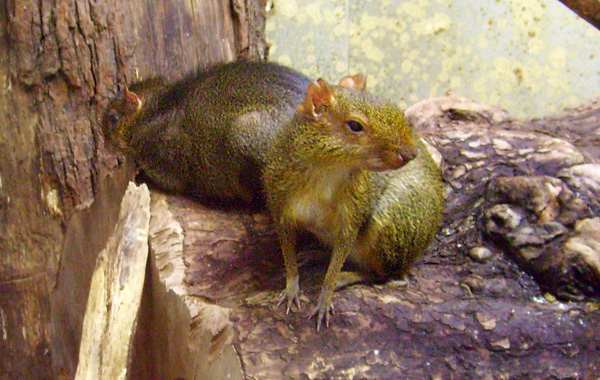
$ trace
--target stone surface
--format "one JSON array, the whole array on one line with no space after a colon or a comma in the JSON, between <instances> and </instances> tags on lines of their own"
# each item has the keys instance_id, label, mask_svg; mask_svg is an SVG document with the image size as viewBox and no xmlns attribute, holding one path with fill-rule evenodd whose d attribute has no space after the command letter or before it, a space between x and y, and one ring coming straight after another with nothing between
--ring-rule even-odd
<instances>
[{"instance_id":1,"label":"stone surface","mask_svg":"<svg viewBox=\"0 0 600 380\"><path fill-rule=\"evenodd\" d=\"M573 235L564 243L563 250L565 253L567 261L579 274L574 280L577 281L579 286L587 290L587 294L594 295L598 295L600 287L600 217L588 219L582 219L576 223Z\"/></svg>"},{"instance_id":2,"label":"stone surface","mask_svg":"<svg viewBox=\"0 0 600 380\"><path fill-rule=\"evenodd\" d=\"M577 165L564 169L557 173L557 177L561 179L584 199L586 203L596 215L600 213L600 164L583 164L581 165Z\"/></svg>"},{"instance_id":3,"label":"stone surface","mask_svg":"<svg viewBox=\"0 0 600 380\"><path fill-rule=\"evenodd\" d=\"M493 254L490 249L489 249L485 247L475 247L469 250L469 255L475 260L483 262L489 260L493 255Z\"/></svg>"}]
</instances>

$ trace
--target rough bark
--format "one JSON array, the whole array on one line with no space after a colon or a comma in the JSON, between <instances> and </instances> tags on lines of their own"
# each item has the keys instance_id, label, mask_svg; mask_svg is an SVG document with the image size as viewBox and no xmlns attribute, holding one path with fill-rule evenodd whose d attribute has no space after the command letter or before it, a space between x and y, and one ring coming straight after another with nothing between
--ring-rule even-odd
<instances>
[{"instance_id":1,"label":"rough bark","mask_svg":"<svg viewBox=\"0 0 600 380\"><path fill-rule=\"evenodd\" d=\"M502 231L493 244L480 224L452 225L413 272L414 277L405 288L356 286L338 293L335 326L317 336L312 323L297 314L287 316L273 305L283 283L282 264L268 219L263 216L210 210L181 197L169 197L170 207L184 229L183 256L188 269L183 282L185 297L171 290L175 286L153 269L148 277L158 279L146 284L144 311L134 353L135 363L156 367L147 373L143 367L132 367L132 376L160 373L167 377L240 376L236 371L241 367L247 377L263 378L298 377L419 377L451 373L449 377L546 377L597 378L598 343L593 339L598 318L593 304L531 302L543 292L521 269L499 254L503 238L514 236L514 231ZM196 66L239 57L253 59L265 57L263 3L239 0L187 1L26 1L0 1L0 253L0 377L36 379L74 376L85 306L96 256L105 245L118 213L118 206L127 181L126 171L105 181L106 172L117 165L117 159L104 153L97 121L107 99L125 84L142 77L161 75L173 80ZM470 216L468 209L488 210L473 193L484 190L472 176L474 185L460 192L466 196L462 212L459 203L454 204L452 220ZM593 243L593 236L581 237L590 229L572 222L560 236L557 247L580 247L571 238ZM325 265L314 265L314 274L304 265L304 288L313 302ZM567 186L590 201L595 190L577 179L583 175L564 173ZM580 153L591 162L597 127L581 137ZM437 115L451 128L462 129L461 107ZM481 264L464 255L471 247L486 248L496 255ZM593 273L578 273L578 264L569 271L583 296ZM587 124L576 110L574 124L597 126L597 106L586 109L596 124ZM540 216L525 207L522 219L534 226ZM452 168L452 147L438 145ZM144 341L160 343L147 352ZM232 339L242 362L236 364ZM519 249L507 248L507 255L519 254ZM109 190L95 195L103 182ZM525 266L540 281L544 276ZM168 366L159 363L168 354Z\"/></svg>"},{"instance_id":2,"label":"rough bark","mask_svg":"<svg viewBox=\"0 0 600 380\"><path fill-rule=\"evenodd\" d=\"M434 243L411 272L408 281L351 286L336 293L333 326L319 333L307 315L316 298L328 261L314 252L315 244L308 238L301 259L301 285L307 302L302 311L288 314L275 304L284 285L283 263L272 226L267 215L212 209L180 196L167 196L168 208L183 229L182 256L186 277L172 285L183 300L226 310L233 325L233 343L240 358L245 378L260 379L348 378L365 379L411 378L456 379L474 378L549 379L555 378L594 379L600 375L600 346L595 336L599 318L593 296L597 296L600 287L590 279L599 279L600 271L575 253L561 254L568 241L586 232L577 223L600 216L596 198L585 196L585 190L571 191L572 185L556 176L562 171L586 163L599 163L599 151L590 148L599 135L600 101L547 119L525 121L513 120L503 111L451 95L424 101L408 110L407 115L442 154L448 204L445 225ZM520 222L531 228L530 239L546 238L546 243L513 247L492 234L486 222L486 213L501 201L523 214ZM522 198L508 199L498 182L506 179L527 178L537 185L541 178L558 188L545 202L536 202L536 187ZM525 260L518 251L525 246L539 250L539 256L557 254L544 261ZM595 231L585 239L598 263L600 248ZM564 225L557 236L535 226L550 222ZM228 349L228 342L214 352L213 361ZM554 295L574 299L580 302L556 302ZM203 332L220 337L219 330ZM595 184L589 183L586 191L593 191Z\"/></svg>"},{"instance_id":3,"label":"rough bark","mask_svg":"<svg viewBox=\"0 0 600 380\"><path fill-rule=\"evenodd\" d=\"M574 238L579 239L586 224L596 225L600 210L598 196L600 188L600 153L596 147L600 138L600 101L593 102L586 106L544 119L525 121L513 120L504 111L488 106L482 106L452 94L418 103L406 111L408 116L440 151L443 157L448 199L446 214L453 216L444 227L444 249L451 245L457 247L462 254L473 248L504 252L532 275L544 289L564 300L600 296L600 266L593 264L600 253L594 242L599 239L590 231L585 233L582 240L590 240L592 254L588 258L581 248L578 253L571 252Z\"/></svg>"},{"instance_id":4,"label":"rough bark","mask_svg":"<svg viewBox=\"0 0 600 380\"><path fill-rule=\"evenodd\" d=\"M115 190L114 198L105 196L104 215L89 213L70 224L72 213L90 208L106 173L117 165L115 156L104 153L98 119L106 101L123 85L139 78L156 75L174 79L199 66L237 58L256 59L264 57L263 17L260 2L216 0L154 1L149 0L88 2L78 0L54 1L0 1L0 253L0 322L3 333L0 339L0 378L52 378L51 361L57 374L72 374L76 365L83 313L96 256L106 242L111 218L114 224L122 190ZM74 250L69 244L63 249L64 236L70 234L70 242L81 238L77 233L85 233L92 246L87 250ZM69 225L81 229L66 233ZM57 276L60 267L66 271ZM78 280L64 283L61 279Z\"/></svg>"}]
</instances>

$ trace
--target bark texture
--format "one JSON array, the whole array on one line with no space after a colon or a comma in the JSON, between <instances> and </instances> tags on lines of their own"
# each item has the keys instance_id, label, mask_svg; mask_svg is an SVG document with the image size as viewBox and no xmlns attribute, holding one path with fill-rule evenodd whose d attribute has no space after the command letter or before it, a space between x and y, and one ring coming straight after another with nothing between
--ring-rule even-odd
<instances>
[{"instance_id":1,"label":"bark texture","mask_svg":"<svg viewBox=\"0 0 600 380\"><path fill-rule=\"evenodd\" d=\"M200 380L243 379L241 362L232 344L233 328L229 308L220 306L201 298L190 295L184 280L186 275L186 263L184 259L184 236L182 227L175 219L168 206L165 195L154 192L152 196L150 230L150 259L138 325L137 336L133 345L130 379L196 379Z\"/></svg>"},{"instance_id":2,"label":"bark texture","mask_svg":"<svg viewBox=\"0 0 600 380\"><path fill-rule=\"evenodd\" d=\"M147 0L90 2L77 0L58 1L9 0L0 2L0 253L0 322L3 333L0 339L0 378L54 378L59 374L72 375L76 365L83 313L96 256L104 245L115 221L125 180L112 196L105 196L101 213L88 212L106 173L117 165L116 157L104 152L98 120L106 101L125 84L140 78L159 75L174 79L199 66L238 58L259 59L265 56L263 1L217 0L153 1ZM78 239L90 242L90 249L82 249L74 244ZM78 210L84 213L74 220L71 215Z\"/></svg>"},{"instance_id":3,"label":"bark texture","mask_svg":"<svg viewBox=\"0 0 600 380\"><path fill-rule=\"evenodd\" d=\"M181 263L173 270L171 258L160 257L162 227L151 229L152 266L148 269L140 322L131 367L132 377L187 378L420 378L598 378L597 305L585 302L551 303L540 297L547 291L565 299L581 300L597 294L596 242L598 209L595 167L597 163L598 103L545 120L520 122L485 107L441 99L445 105L419 123L443 155L450 202L448 224L405 286L355 286L336 295L337 314L332 328L318 335L303 313L288 316L273 305L283 285L283 266L273 232L266 216L209 209L182 197L168 196L169 211L180 224ZM0 2L0 319L0 379L72 378L77 366L84 312L96 259L114 228L129 174L125 169L106 179L106 173L118 166L117 158L104 152L98 120L106 101L127 82L159 74L172 81L197 66L239 58L264 59L264 2L215 0L153 1L7 0ZM326 264L306 253L302 286L313 303ZM539 189L540 201L523 203L504 177L532 178L516 183L523 189ZM538 250L546 243L559 254L548 256L547 250Z\"/></svg>"}]
</instances>

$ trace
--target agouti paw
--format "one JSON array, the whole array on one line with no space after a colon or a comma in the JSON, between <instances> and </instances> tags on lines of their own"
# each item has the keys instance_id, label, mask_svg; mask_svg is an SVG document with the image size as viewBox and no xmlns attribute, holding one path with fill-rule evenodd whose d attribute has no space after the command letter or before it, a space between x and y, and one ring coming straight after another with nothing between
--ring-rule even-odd
<instances>
[{"instance_id":1,"label":"agouti paw","mask_svg":"<svg viewBox=\"0 0 600 380\"><path fill-rule=\"evenodd\" d=\"M320 294L318 304L313 310L309 318L316 317L317 323L317 331L319 331L324 320L325 323L325 327L329 328L330 320L331 316L334 315L334 308L332 302L332 297L323 296L323 293Z\"/></svg>"},{"instance_id":2,"label":"agouti paw","mask_svg":"<svg viewBox=\"0 0 600 380\"><path fill-rule=\"evenodd\" d=\"M291 307L295 304L299 312L301 309L300 296L299 291L298 278L290 280L292 281L287 281L286 289L281 293L277 307L281 306L284 303L286 303L286 314L289 314Z\"/></svg>"},{"instance_id":3,"label":"agouti paw","mask_svg":"<svg viewBox=\"0 0 600 380\"><path fill-rule=\"evenodd\" d=\"M286 314L290 314L289 313L292 307L292 305L296 305L296 306L299 312L301 309L300 297L298 293L294 294L296 295L291 295L286 292L288 291L283 291L280 296L279 299L277 306L278 307L285 303L286 303Z\"/></svg>"}]
</instances>

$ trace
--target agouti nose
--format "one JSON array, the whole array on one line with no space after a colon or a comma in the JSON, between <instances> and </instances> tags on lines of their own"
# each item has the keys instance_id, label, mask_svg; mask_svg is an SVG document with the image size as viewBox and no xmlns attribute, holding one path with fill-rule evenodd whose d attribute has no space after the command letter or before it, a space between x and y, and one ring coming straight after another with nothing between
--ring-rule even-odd
<instances>
[{"instance_id":1,"label":"agouti nose","mask_svg":"<svg viewBox=\"0 0 600 380\"><path fill-rule=\"evenodd\" d=\"M382 158L382 162L384 163L384 167L378 169L383 170L391 170L398 169L402 167L412 160L417 156L417 150L415 146L403 146L399 147L395 147L394 149L387 150L385 154Z\"/></svg>"},{"instance_id":2,"label":"agouti nose","mask_svg":"<svg viewBox=\"0 0 600 380\"><path fill-rule=\"evenodd\" d=\"M404 164L405 164L414 159L417 155L417 150L415 146L403 146L398 149L398 153L400 160L404 162Z\"/></svg>"}]
</instances>

